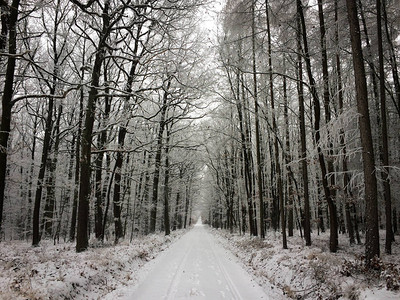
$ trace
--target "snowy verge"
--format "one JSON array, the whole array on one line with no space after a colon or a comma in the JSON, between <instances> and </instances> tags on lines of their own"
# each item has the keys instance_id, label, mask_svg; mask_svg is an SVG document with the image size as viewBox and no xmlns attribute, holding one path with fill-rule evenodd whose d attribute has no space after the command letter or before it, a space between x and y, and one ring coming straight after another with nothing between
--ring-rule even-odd
<instances>
[{"instance_id":1,"label":"snowy verge","mask_svg":"<svg viewBox=\"0 0 400 300\"><path fill-rule=\"evenodd\" d=\"M186 232L185 230L173 231L170 236L166 237L162 234L157 234L135 238L131 243L124 241L117 245L107 244L93 247L82 253L76 253L74 243L62 243L54 245L49 241L42 241L40 247L32 247L24 241L0 242L0 300L21 299L102 299L111 293L115 295L122 294L124 287L136 285L137 279L136 274L147 262L155 258L158 254L166 249Z\"/></svg>"},{"instance_id":2,"label":"snowy verge","mask_svg":"<svg viewBox=\"0 0 400 300\"><path fill-rule=\"evenodd\" d=\"M393 244L393 255L382 254L382 259L376 261L377 270L368 271L364 268L362 256L365 248L361 245L350 246L345 236L340 236L340 250L336 253L330 253L328 248L329 236L325 233L318 236L313 236L313 243L312 247L306 247L301 237L288 237L288 250L283 250L280 235L275 233L268 233L265 240L246 235L242 236L222 230L210 229L220 243L238 257L243 265L255 278L264 289L279 288L288 299L349 299L353 300L362 299L400 299L400 244L397 242Z\"/></svg>"}]
</instances>

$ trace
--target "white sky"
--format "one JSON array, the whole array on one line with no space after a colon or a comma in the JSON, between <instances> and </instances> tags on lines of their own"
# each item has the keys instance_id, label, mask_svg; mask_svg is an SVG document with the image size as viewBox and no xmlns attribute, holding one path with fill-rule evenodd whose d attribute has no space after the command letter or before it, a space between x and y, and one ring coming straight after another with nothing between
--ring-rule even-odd
<instances>
[{"instance_id":1,"label":"white sky","mask_svg":"<svg viewBox=\"0 0 400 300\"><path fill-rule=\"evenodd\" d=\"M202 23L202 27L216 33L218 16L222 9L225 4L225 0L213 0L215 1L211 1L200 10L200 12L202 15L201 17L203 21Z\"/></svg>"}]
</instances>

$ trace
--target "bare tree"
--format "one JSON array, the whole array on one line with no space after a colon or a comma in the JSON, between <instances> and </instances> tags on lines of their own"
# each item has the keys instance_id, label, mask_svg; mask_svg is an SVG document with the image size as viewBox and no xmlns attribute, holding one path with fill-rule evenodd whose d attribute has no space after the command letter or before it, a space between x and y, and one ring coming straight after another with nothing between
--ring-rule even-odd
<instances>
[{"instance_id":1,"label":"bare tree","mask_svg":"<svg viewBox=\"0 0 400 300\"><path fill-rule=\"evenodd\" d=\"M385 82L384 59L383 51L382 32L381 18L382 18L381 0L376 0L377 18L377 30L378 44L379 66L380 103L381 125L382 134L381 137L381 161L383 170L381 173L383 181L384 192L386 227L386 237L385 250L387 254L391 254L391 245L394 238L392 227L392 218L391 191L389 179L389 152L388 139L386 109L386 95Z\"/></svg>"},{"instance_id":2,"label":"bare tree","mask_svg":"<svg viewBox=\"0 0 400 300\"><path fill-rule=\"evenodd\" d=\"M17 32L16 28L18 20L18 16L20 1L18 0L13 0L10 6L6 1L1 1L1 19L2 27L1 31L0 50L1 51L5 49L7 34L8 32L8 52L6 72L2 98L2 111L0 129L0 232L2 227L4 201L6 180L8 144L12 114L13 101L12 101L14 93L13 87L14 85L14 77L16 61L17 39Z\"/></svg>"},{"instance_id":3,"label":"bare tree","mask_svg":"<svg viewBox=\"0 0 400 300\"><path fill-rule=\"evenodd\" d=\"M330 225L330 252L337 252L338 242L338 227L336 206L333 200L331 189L330 191L327 175L327 171L324 154L320 144L320 123L321 113L320 102L316 87L316 83L311 68L310 54L308 44L306 28L302 4L301 0L297 0L297 4L301 27L302 28L303 48L306 66L311 94L313 99L315 140L318 153L318 158L321 170L323 191L324 191L325 198L328 204Z\"/></svg>"},{"instance_id":4,"label":"bare tree","mask_svg":"<svg viewBox=\"0 0 400 300\"><path fill-rule=\"evenodd\" d=\"M365 245L366 265L371 266L372 258L380 256L379 243L378 210L377 197L377 182L375 174L375 165L369 113L368 108L368 94L361 42L359 22L357 12L356 0L346 0L348 20L350 27L350 32L352 51L354 73L356 90L357 106L359 117L359 127L361 140L364 175L365 209L366 215L366 240Z\"/></svg>"}]
</instances>

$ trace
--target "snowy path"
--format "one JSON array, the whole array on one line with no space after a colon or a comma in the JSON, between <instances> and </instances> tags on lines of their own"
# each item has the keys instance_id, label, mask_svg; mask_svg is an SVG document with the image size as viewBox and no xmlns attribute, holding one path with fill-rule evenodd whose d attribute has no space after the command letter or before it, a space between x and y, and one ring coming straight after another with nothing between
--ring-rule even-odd
<instances>
[{"instance_id":1,"label":"snowy path","mask_svg":"<svg viewBox=\"0 0 400 300\"><path fill-rule=\"evenodd\" d=\"M249 274L238 264L232 254L220 246L211 234L209 234L203 226L199 224L186 234L165 252L153 261L152 268L133 294L126 298L138 300L167 299L246 299L269 299L263 291L251 278Z\"/></svg>"}]
</instances>

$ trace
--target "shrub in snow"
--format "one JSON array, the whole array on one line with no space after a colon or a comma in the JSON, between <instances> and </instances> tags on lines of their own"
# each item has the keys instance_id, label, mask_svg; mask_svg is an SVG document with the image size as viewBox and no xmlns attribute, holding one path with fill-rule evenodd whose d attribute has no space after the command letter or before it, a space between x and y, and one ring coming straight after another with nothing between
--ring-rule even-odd
<instances>
[{"instance_id":1,"label":"shrub in snow","mask_svg":"<svg viewBox=\"0 0 400 300\"><path fill-rule=\"evenodd\" d=\"M344 291L344 296L346 299L353 300L358 300L360 296L360 289L361 289L359 285L349 285Z\"/></svg>"}]
</instances>

